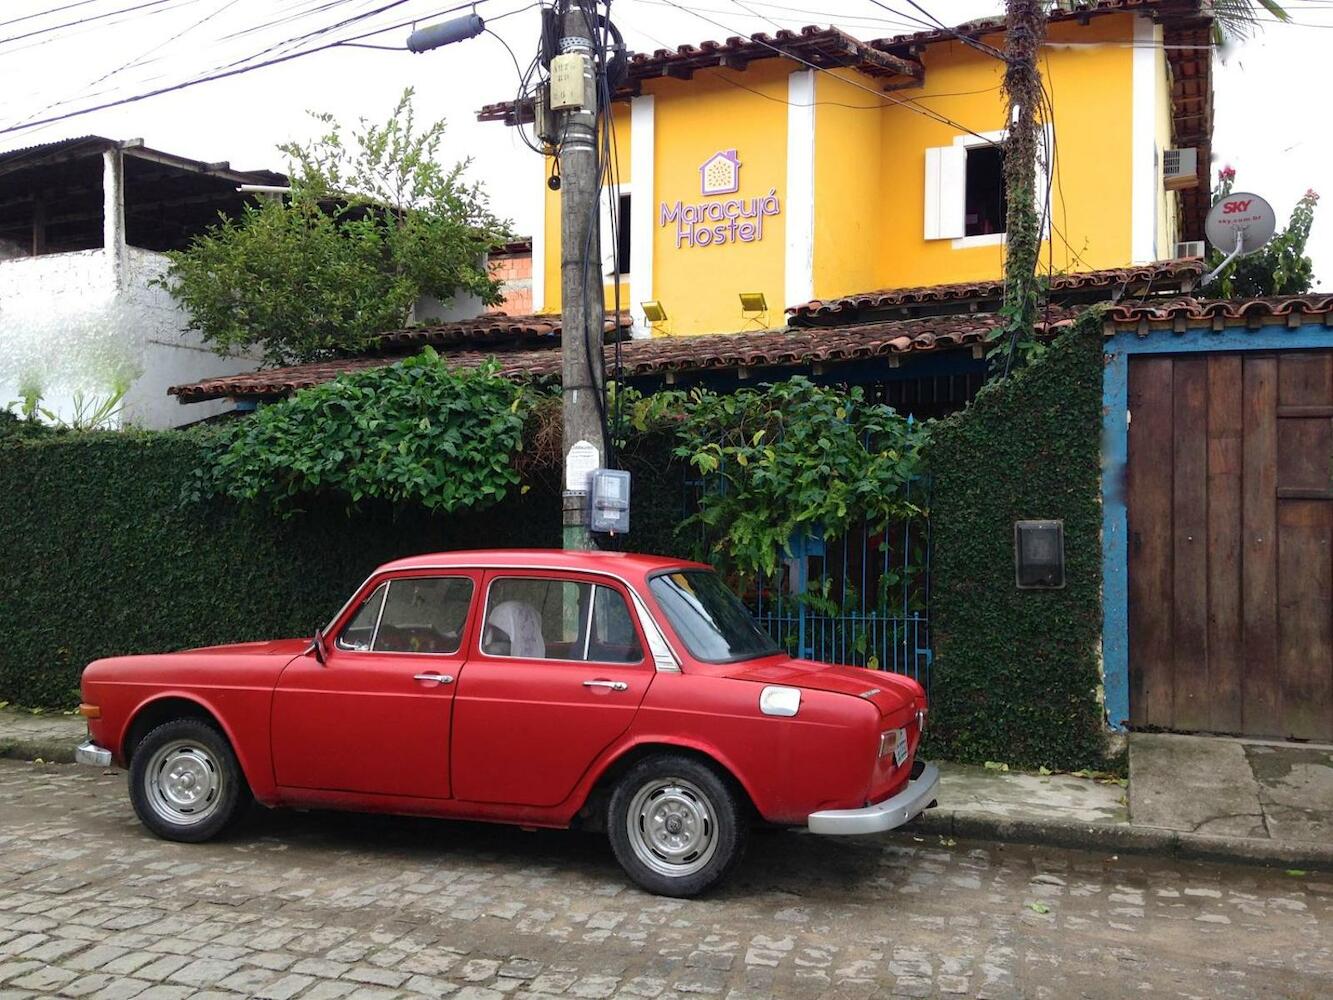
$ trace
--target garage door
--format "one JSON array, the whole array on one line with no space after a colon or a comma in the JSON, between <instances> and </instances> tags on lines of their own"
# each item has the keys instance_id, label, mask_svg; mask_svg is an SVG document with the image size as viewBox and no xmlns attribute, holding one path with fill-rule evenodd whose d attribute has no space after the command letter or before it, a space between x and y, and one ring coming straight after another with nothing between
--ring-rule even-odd
<instances>
[{"instance_id":1,"label":"garage door","mask_svg":"<svg viewBox=\"0 0 1333 1000\"><path fill-rule=\"evenodd\" d=\"M1333 741L1333 351L1134 357L1129 366L1129 460L1127 490L1129 542L1130 715L1133 726Z\"/></svg>"}]
</instances>

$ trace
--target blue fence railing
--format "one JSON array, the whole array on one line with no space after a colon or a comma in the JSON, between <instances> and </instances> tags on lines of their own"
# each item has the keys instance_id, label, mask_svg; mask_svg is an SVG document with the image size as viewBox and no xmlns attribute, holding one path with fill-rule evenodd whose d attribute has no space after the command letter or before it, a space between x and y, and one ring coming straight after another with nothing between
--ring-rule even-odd
<instances>
[{"instance_id":1,"label":"blue fence railing","mask_svg":"<svg viewBox=\"0 0 1333 1000\"><path fill-rule=\"evenodd\" d=\"M765 577L729 580L760 623L792 655L814 660L887 670L911 676L929 690L932 659L930 617L930 524L924 516L880 526L861 524L837 539L825 540L817 535L792 539L789 552L782 552L778 571ZM687 484L687 508L696 504L700 492L712 485L696 479ZM919 505L929 509L928 480L913 483Z\"/></svg>"}]
</instances>

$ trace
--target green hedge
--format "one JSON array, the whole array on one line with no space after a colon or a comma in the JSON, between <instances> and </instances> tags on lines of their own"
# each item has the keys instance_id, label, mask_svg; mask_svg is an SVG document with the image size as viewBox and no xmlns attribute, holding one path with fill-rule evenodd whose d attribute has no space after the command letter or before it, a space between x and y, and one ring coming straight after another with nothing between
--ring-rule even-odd
<instances>
[{"instance_id":1,"label":"green hedge","mask_svg":"<svg viewBox=\"0 0 1333 1000\"><path fill-rule=\"evenodd\" d=\"M1094 312L1058 340L1044 357L1006 382L985 386L968 409L938 424L927 460L933 476L932 523L933 553L932 625L935 651L931 729L935 751L958 761L1002 761L1025 767L1077 768L1104 764L1104 730L1100 694L1101 573L1099 475L1102 380L1101 322ZM1064 519L1067 586L1059 590L1017 590L1014 579L1013 521L1028 518Z\"/></svg>"},{"instance_id":2,"label":"green hedge","mask_svg":"<svg viewBox=\"0 0 1333 1000\"><path fill-rule=\"evenodd\" d=\"M372 569L383 562L409 554L461 548L559 546L560 506L550 481L488 510L464 515L432 515L417 509L371 507L349 515L344 505L326 501L283 521L259 506L231 503L181 504L180 495L205 446L207 431L187 432L0 434L0 508L5 572L0 580L0 699L31 706L66 707L76 702L79 672L91 659L111 655L162 651L198 645L310 634L333 614ZM658 448L644 447L628 463L636 472L633 541L640 548L668 548L681 503L679 468L668 464Z\"/></svg>"}]
</instances>

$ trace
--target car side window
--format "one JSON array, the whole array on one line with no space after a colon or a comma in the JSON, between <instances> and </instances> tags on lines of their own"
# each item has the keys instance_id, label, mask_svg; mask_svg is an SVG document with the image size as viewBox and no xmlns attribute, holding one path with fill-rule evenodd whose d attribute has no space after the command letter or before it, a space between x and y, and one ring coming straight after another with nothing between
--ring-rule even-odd
<instances>
[{"instance_id":1,"label":"car side window","mask_svg":"<svg viewBox=\"0 0 1333 1000\"><path fill-rule=\"evenodd\" d=\"M452 654L459 649L472 597L473 581L465 577L407 577L390 580L371 648L377 652L398 652Z\"/></svg>"},{"instance_id":2,"label":"car side window","mask_svg":"<svg viewBox=\"0 0 1333 1000\"><path fill-rule=\"evenodd\" d=\"M541 578L503 578L492 581L488 592L486 616L481 639L481 651L487 655L550 660L638 663L644 657L626 602L619 592L609 587L582 582Z\"/></svg>"},{"instance_id":3,"label":"car side window","mask_svg":"<svg viewBox=\"0 0 1333 1000\"><path fill-rule=\"evenodd\" d=\"M351 651L370 651L372 641L387 587L387 583L381 583L366 599L352 618L337 637L336 644L338 648Z\"/></svg>"}]
</instances>

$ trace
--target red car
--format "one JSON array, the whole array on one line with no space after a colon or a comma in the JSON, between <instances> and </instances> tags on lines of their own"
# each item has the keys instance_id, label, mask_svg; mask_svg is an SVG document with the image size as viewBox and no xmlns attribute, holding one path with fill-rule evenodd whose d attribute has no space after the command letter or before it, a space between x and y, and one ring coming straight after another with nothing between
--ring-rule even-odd
<instances>
[{"instance_id":1,"label":"red car","mask_svg":"<svg viewBox=\"0 0 1333 1000\"><path fill-rule=\"evenodd\" d=\"M84 764L128 766L130 799L142 823L163 838L197 843L221 833L252 798L268 806L351 809L541 826L606 829L620 865L644 888L674 897L698 894L724 877L741 858L752 822L804 827L822 834L860 834L893 829L933 805L939 779L935 766L914 761L926 717L925 693L915 681L899 675L797 660L780 651L709 567L665 558L625 554L523 550L444 553L407 558L381 566L316 637L98 660L84 669L82 691L90 734L76 755Z\"/></svg>"}]
</instances>

